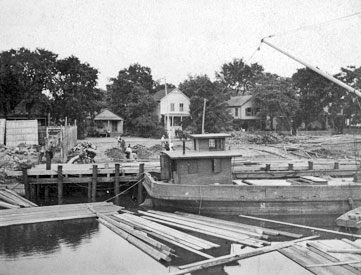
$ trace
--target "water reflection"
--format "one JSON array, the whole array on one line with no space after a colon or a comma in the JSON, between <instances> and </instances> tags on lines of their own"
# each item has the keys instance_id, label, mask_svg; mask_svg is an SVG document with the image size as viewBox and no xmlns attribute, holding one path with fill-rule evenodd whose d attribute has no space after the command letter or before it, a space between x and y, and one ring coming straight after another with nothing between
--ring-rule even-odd
<instances>
[{"instance_id":1,"label":"water reflection","mask_svg":"<svg viewBox=\"0 0 361 275\"><path fill-rule=\"evenodd\" d=\"M50 254L59 251L62 244L74 249L91 238L95 234L98 232L98 222L94 219L80 219L76 220L31 224L12 226L0 228L0 257L9 257L13 258L38 254Z\"/></svg>"}]
</instances>

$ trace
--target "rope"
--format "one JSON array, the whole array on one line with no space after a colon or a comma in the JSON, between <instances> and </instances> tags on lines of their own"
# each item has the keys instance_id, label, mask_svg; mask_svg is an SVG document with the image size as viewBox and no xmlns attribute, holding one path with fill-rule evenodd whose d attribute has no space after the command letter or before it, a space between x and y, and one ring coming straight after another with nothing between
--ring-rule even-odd
<instances>
[{"instance_id":1,"label":"rope","mask_svg":"<svg viewBox=\"0 0 361 275\"><path fill-rule=\"evenodd\" d=\"M132 185L128 188L122 192L104 201L105 202L107 202L125 193L129 190L136 186L137 185L144 179L144 174L141 179L139 179L136 183Z\"/></svg>"},{"instance_id":2,"label":"rope","mask_svg":"<svg viewBox=\"0 0 361 275\"><path fill-rule=\"evenodd\" d=\"M315 27L318 26L328 25L338 21L350 18L361 14L361 11L360 11L352 14L351 14L336 18L326 21L319 23L314 24L290 30L274 34L267 37L268 38L275 36L280 36L295 32L297 32L301 30L310 29Z\"/></svg>"}]
</instances>

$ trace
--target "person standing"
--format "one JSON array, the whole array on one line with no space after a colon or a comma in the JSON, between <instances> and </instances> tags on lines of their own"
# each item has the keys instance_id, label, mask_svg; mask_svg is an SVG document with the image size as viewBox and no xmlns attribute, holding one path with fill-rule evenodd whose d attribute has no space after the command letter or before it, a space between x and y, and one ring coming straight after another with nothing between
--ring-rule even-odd
<instances>
[{"instance_id":1,"label":"person standing","mask_svg":"<svg viewBox=\"0 0 361 275\"><path fill-rule=\"evenodd\" d=\"M166 136L162 135L161 140L161 145L163 149L165 145L165 137Z\"/></svg>"},{"instance_id":2,"label":"person standing","mask_svg":"<svg viewBox=\"0 0 361 275\"><path fill-rule=\"evenodd\" d=\"M125 151L126 155L126 158L129 159L131 158L132 150L130 145L130 143Z\"/></svg>"}]
</instances>

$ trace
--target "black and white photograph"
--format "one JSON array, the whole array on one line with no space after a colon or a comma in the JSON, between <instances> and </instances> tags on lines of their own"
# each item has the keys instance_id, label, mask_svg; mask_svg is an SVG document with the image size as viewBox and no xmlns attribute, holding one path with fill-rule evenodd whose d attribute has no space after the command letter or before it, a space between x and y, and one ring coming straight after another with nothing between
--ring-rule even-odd
<instances>
[{"instance_id":1,"label":"black and white photograph","mask_svg":"<svg viewBox=\"0 0 361 275\"><path fill-rule=\"evenodd\" d=\"M361 275L361 0L32 0L0 0L0 275L209 275Z\"/></svg>"}]
</instances>

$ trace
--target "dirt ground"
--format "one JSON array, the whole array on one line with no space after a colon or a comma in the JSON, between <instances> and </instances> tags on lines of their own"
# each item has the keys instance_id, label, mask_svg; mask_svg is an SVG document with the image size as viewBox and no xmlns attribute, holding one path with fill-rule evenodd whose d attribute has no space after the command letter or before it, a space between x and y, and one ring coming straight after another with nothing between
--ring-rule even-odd
<instances>
[{"instance_id":1,"label":"dirt ground","mask_svg":"<svg viewBox=\"0 0 361 275\"><path fill-rule=\"evenodd\" d=\"M361 136L345 135L339 135L318 137L314 136L283 136L273 133L262 135L258 135L245 132L233 132L231 137L226 144L226 149L236 150L242 155L245 160L251 160L282 159L286 160L293 159L337 159L360 160ZM0 144L0 182L5 170L21 170L21 168L29 168L39 163L40 146L35 145L18 144L19 146L10 148ZM97 163L103 163L119 161L126 161L125 154L120 148L115 137L104 137L102 138L87 138L86 140L91 142L97 146L95 161ZM158 161L161 150L161 143L159 139L132 137L123 137L127 147L129 143L136 154L135 157L144 161ZM173 142L175 150L182 150L182 141L176 138ZM191 150L193 145L191 140L186 140L186 146L187 150ZM55 154L53 163L59 162L59 157Z\"/></svg>"}]
</instances>

